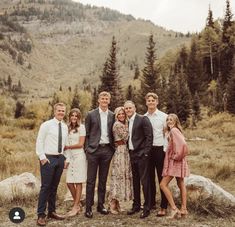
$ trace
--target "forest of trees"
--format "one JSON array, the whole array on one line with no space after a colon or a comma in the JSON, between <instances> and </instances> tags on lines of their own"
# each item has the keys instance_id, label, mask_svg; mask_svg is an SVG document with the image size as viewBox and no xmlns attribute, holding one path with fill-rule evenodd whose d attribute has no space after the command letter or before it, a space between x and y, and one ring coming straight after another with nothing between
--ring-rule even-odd
<instances>
[{"instance_id":1,"label":"forest of trees","mask_svg":"<svg viewBox=\"0 0 235 227\"><path fill-rule=\"evenodd\" d=\"M144 97L149 92L154 92L158 94L160 103L159 108L168 113L176 113L183 124L187 125L191 124L195 126L197 121L201 119L201 108L205 107L209 110L209 114L226 111L235 115L235 24L229 0L226 0L225 13L223 19L214 20L212 11L209 7L205 28L200 33L192 35L190 46L183 46L174 52L171 58L172 64L168 66L163 57L159 60L155 37L150 33L146 49L144 66L141 70L137 63L132 66L134 74L131 83L127 84L125 80L121 84L119 61L117 54L118 49L116 37L112 37L110 50L103 66L102 74L100 76L100 83L98 87L92 87L92 82L88 82L84 80L82 85L77 85L73 91L71 87L67 89L60 87L58 91L54 95L48 106L52 109L54 103L60 101L66 101L62 94L66 95L69 108L76 107L80 107L84 115L89 109L97 107L97 97L99 92L105 90L110 92L112 96L110 107L112 111L118 106L123 105L125 99L131 99L136 103L137 111L143 114L146 110L145 101ZM2 87L17 91L22 89L21 82L13 88L9 77L7 81L0 81L0 88ZM22 105L24 104L16 102L16 106L15 110L21 110L15 113L16 118L23 116L27 112ZM29 50L28 47L22 40L17 47ZM17 7L13 13L18 14ZM51 1L52 5L58 3ZM55 6L58 8L61 4Z\"/></svg>"}]
</instances>

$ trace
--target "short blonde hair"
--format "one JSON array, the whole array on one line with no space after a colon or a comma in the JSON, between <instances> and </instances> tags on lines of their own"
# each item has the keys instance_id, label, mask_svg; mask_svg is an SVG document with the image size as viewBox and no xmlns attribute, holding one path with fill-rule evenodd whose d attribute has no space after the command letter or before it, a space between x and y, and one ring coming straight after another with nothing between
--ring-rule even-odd
<instances>
[{"instance_id":1,"label":"short blonde hair","mask_svg":"<svg viewBox=\"0 0 235 227\"><path fill-rule=\"evenodd\" d=\"M146 100L150 97L151 97L156 100L158 100L158 95L156 93L150 92L146 94L145 98Z\"/></svg>"},{"instance_id":2,"label":"short blonde hair","mask_svg":"<svg viewBox=\"0 0 235 227\"><path fill-rule=\"evenodd\" d=\"M67 106L63 103L61 102L57 103L53 106L54 111L56 111L56 109L58 106L65 107Z\"/></svg>"},{"instance_id":3,"label":"short blonde hair","mask_svg":"<svg viewBox=\"0 0 235 227\"><path fill-rule=\"evenodd\" d=\"M135 103L133 101L129 100L128 100L124 103L124 107L128 104L132 104L135 108Z\"/></svg>"},{"instance_id":4,"label":"short blonde hair","mask_svg":"<svg viewBox=\"0 0 235 227\"><path fill-rule=\"evenodd\" d=\"M100 98L102 96L109 96L107 97L111 98L111 94L110 93L106 91L103 91L99 93L98 97Z\"/></svg>"}]
</instances>

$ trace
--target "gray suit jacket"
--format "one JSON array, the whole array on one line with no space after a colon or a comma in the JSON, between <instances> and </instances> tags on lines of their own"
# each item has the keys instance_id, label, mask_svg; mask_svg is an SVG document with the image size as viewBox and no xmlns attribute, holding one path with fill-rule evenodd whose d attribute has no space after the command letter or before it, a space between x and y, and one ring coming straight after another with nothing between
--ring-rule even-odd
<instances>
[{"instance_id":1,"label":"gray suit jacket","mask_svg":"<svg viewBox=\"0 0 235 227\"><path fill-rule=\"evenodd\" d=\"M85 150L87 152L92 153L96 151L99 145L100 140L101 136L101 121L99 112L99 108L97 108L93 110L88 112L88 114L85 120L86 133ZM108 134L111 148L113 152L115 151L113 134L112 132L112 128L115 120L114 113L110 111L108 111Z\"/></svg>"}]
</instances>

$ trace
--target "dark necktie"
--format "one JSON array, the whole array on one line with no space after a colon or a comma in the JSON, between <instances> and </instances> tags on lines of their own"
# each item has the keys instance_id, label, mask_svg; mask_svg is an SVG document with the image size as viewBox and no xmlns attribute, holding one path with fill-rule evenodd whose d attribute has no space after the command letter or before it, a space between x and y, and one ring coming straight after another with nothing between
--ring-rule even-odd
<instances>
[{"instance_id":1,"label":"dark necktie","mask_svg":"<svg viewBox=\"0 0 235 227\"><path fill-rule=\"evenodd\" d=\"M59 122L58 127L58 153L61 153L62 151L62 133L61 122Z\"/></svg>"}]
</instances>

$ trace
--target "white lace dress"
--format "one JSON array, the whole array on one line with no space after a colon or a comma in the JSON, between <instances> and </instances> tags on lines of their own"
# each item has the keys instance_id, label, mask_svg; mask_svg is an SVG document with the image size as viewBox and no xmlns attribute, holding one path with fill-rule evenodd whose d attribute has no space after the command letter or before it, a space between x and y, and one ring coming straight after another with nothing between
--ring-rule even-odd
<instances>
[{"instance_id":1,"label":"white lace dress","mask_svg":"<svg viewBox=\"0 0 235 227\"><path fill-rule=\"evenodd\" d=\"M85 153L83 148L80 148L76 149L66 150L65 154L66 158L66 159L69 163L69 164L66 175L66 182L69 183L85 183L87 179L87 162ZM82 123L78 129L78 132L72 131L70 132L68 136L67 145L73 145L78 143L79 141L79 137L82 136L86 136L85 126Z\"/></svg>"}]
</instances>

